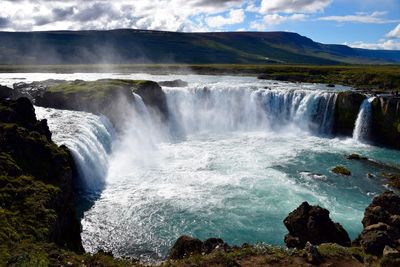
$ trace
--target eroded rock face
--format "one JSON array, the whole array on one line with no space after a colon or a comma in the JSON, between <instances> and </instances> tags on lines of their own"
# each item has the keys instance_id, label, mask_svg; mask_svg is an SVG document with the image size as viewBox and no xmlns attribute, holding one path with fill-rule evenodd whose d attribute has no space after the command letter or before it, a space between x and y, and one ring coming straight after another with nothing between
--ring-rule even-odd
<instances>
[{"instance_id":1,"label":"eroded rock face","mask_svg":"<svg viewBox=\"0 0 400 267\"><path fill-rule=\"evenodd\" d=\"M168 112L167 99L165 94L160 86L156 82L148 81L139 84L133 88L133 92L141 96L145 104L150 107L154 110L158 112L161 117L164 121L168 120L169 116Z\"/></svg>"},{"instance_id":2,"label":"eroded rock face","mask_svg":"<svg viewBox=\"0 0 400 267\"><path fill-rule=\"evenodd\" d=\"M289 232L285 237L285 242L288 248L304 248L307 242L309 242L314 245L318 245L322 243L336 243L343 246L350 246L350 239L347 233L341 225L332 221L329 216L329 211L318 206L310 206L307 202L303 202L297 209L292 212L285 218L284 223Z\"/></svg>"},{"instance_id":3,"label":"eroded rock face","mask_svg":"<svg viewBox=\"0 0 400 267\"><path fill-rule=\"evenodd\" d=\"M5 230L6 234L0 233L0 243L9 242L17 242L26 237L41 242L53 242L63 247L83 252L80 235L80 225L75 213L73 187L74 189L74 175L75 167L69 150L65 147L59 147L51 141L51 136L46 121L37 121L35 115L33 106L27 98L21 98L17 100L0 100L0 200L4 213L1 214L10 222L7 228L0 227L0 232ZM7 240L2 240L3 236L8 236ZM15 233L9 237L8 233Z\"/></svg>"},{"instance_id":4,"label":"eroded rock face","mask_svg":"<svg viewBox=\"0 0 400 267\"><path fill-rule=\"evenodd\" d=\"M204 254L208 254L217 249L222 249L225 251L230 248L228 244L225 243L222 239L218 238L212 238L208 239L204 242L196 238L188 236L181 236L175 243L171 249L169 255L169 259L176 260L185 258L193 255Z\"/></svg>"},{"instance_id":5,"label":"eroded rock face","mask_svg":"<svg viewBox=\"0 0 400 267\"><path fill-rule=\"evenodd\" d=\"M387 146L393 148L400 149L400 97L395 97L391 96L389 97L379 97L375 99L372 103L372 114L371 137L373 142L379 145Z\"/></svg>"},{"instance_id":6,"label":"eroded rock face","mask_svg":"<svg viewBox=\"0 0 400 267\"><path fill-rule=\"evenodd\" d=\"M0 84L0 98L11 98L11 97L13 93L13 89L5 86L1 86Z\"/></svg>"},{"instance_id":7,"label":"eroded rock face","mask_svg":"<svg viewBox=\"0 0 400 267\"><path fill-rule=\"evenodd\" d=\"M349 92L342 92L338 93L337 98L335 110L334 120L333 127L333 134L337 135L348 136L352 136L354 128L355 123L358 115L361 104L365 100L366 96L362 94L355 92L347 91Z\"/></svg>"},{"instance_id":8,"label":"eroded rock face","mask_svg":"<svg viewBox=\"0 0 400 267\"><path fill-rule=\"evenodd\" d=\"M392 248L400 249L400 196L391 191L387 191L382 194L374 198L371 204L366 208L362 222L364 227L364 229L358 238L355 242L361 245L365 252L376 255L382 255L385 246L394 247Z\"/></svg>"}]
</instances>

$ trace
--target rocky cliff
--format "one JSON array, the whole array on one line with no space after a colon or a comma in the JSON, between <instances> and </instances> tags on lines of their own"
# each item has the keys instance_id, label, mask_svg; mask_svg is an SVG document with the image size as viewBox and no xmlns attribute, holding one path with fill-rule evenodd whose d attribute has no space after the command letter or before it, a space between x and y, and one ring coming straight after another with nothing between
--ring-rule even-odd
<instances>
[{"instance_id":1,"label":"rocky cliff","mask_svg":"<svg viewBox=\"0 0 400 267\"><path fill-rule=\"evenodd\" d=\"M0 99L0 251L2 255L8 255L11 259L20 244L36 242L41 243L54 243L61 247L77 252L82 252L79 221L75 213L74 190L74 164L69 150L65 147L60 147L53 143L46 121L37 121L32 104L27 98L21 98L15 101Z\"/></svg>"},{"instance_id":2,"label":"rocky cliff","mask_svg":"<svg viewBox=\"0 0 400 267\"><path fill-rule=\"evenodd\" d=\"M371 137L373 142L378 144L397 149L400 149L400 97L388 96L383 96L375 99L372 103L372 121L371 130L372 128Z\"/></svg>"},{"instance_id":3,"label":"rocky cliff","mask_svg":"<svg viewBox=\"0 0 400 267\"><path fill-rule=\"evenodd\" d=\"M61 109L73 110L90 112L96 114L103 114L107 116L116 128L122 127L123 118L130 116L129 109L137 100L132 93L139 95L145 104L160 116L163 121L168 120L168 112L165 94L156 82L140 80L120 80L104 79L95 81L85 81L79 80L73 81L51 80L40 82L14 84L14 89L3 90L4 94L13 99L20 97L26 97L39 106Z\"/></svg>"}]
</instances>

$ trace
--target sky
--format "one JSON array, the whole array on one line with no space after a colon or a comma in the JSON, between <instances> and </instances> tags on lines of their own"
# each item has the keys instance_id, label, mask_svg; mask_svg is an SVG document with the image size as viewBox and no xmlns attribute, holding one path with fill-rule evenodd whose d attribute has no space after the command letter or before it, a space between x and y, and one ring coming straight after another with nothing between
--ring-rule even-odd
<instances>
[{"instance_id":1,"label":"sky","mask_svg":"<svg viewBox=\"0 0 400 267\"><path fill-rule=\"evenodd\" d=\"M318 42L330 44L346 44L350 46L363 48L400 50L400 0L246 0L153 0L149 1L139 0L123 0L117 1L91 0L0 0L0 31L36 31L59 30L104 30L122 28L191 32L230 31L286 31L295 32L308 37Z\"/></svg>"}]
</instances>

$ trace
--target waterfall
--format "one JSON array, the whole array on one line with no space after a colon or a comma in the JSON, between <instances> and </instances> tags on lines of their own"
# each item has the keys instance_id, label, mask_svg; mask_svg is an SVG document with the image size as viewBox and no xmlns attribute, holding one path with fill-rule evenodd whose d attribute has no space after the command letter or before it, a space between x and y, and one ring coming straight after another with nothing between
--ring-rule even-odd
<instances>
[{"instance_id":1,"label":"waterfall","mask_svg":"<svg viewBox=\"0 0 400 267\"><path fill-rule=\"evenodd\" d=\"M104 183L108 168L108 155L111 151L111 145L114 131L111 124L107 118L103 116L97 116L93 114L84 112L61 110L53 109L49 108L35 107L36 115L38 119L47 119L48 125L52 134L52 138L55 143L59 145L66 145L71 151L81 178L81 186L86 190L91 190L95 191L101 188Z\"/></svg>"},{"instance_id":2,"label":"waterfall","mask_svg":"<svg viewBox=\"0 0 400 267\"><path fill-rule=\"evenodd\" d=\"M251 90L247 88L233 88L235 89L217 87L213 88L200 87L173 89L165 88L169 108L175 127L179 127L181 132L188 134L199 132L218 132L260 130L279 130L285 127L292 126L317 134L329 135L331 131L336 98L336 93L312 90L257 89Z\"/></svg>"},{"instance_id":3,"label":"waterfall","mask_svg":"<svg viewBox=\"0 0 400 267\"><path fill-rule=\"evenodd\" d=\"M353 133L353 139L364 142L368 141L371 122L372 109L372 105L371 104L375 98L376 97L371 97L364 100L360 108Z\"/></svg>"}]
</instances>

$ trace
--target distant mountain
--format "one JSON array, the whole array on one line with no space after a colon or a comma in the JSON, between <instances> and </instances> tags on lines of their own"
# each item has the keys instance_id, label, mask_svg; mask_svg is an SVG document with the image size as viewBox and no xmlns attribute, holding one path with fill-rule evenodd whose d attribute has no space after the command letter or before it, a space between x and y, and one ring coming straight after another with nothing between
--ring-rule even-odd
<instances>
[{"instance_id":1,"label":"distant mountain","mask_svg":"<svg viewBox=\"0 0 400 267\"><path fill-rule=\"evenodd\" d=\"M320 64L331 65L344 63L359 64L375 64L400 63L400 51L389 51L356 49L341 45L328 45L315 42L308 38L295 33L283 32L230 32L208 33L186 33L121 29L108 31L63 31L41 32L0 32L0 64L88 64L109 63L120 64L143 63L183 63L192 64L215 63L233 63L250 64L273 63L302 64Z\"/></svg>"}]
</instances>

